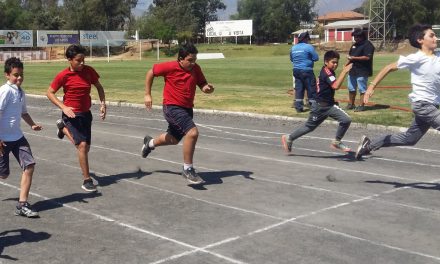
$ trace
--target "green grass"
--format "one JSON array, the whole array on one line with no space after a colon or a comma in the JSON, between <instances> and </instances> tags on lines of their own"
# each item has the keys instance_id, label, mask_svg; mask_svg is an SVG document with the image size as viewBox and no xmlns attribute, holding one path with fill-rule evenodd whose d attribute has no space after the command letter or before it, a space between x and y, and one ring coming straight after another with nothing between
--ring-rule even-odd
<instances>
[{"instance_id":1,"label":"green grass","mask_svg":"<svg viewBox=\"0 0 440 264\"><path fill-rule=\"evenodd\" d=\"M232 45L214 45L198 45L199 52L223 52L226 58L215 60L198 60L209 82L216 87L215 93L207 95L197 91L195 103L196 108L242 111L255 113L307 117L308 113L298 114L291 107L293 97L287 93L292 86L291 65L288 57L290 46L286 44L268 46ZM145 73L157 62L153 53L142 61L94 61L88 63L96 69L101 76L100 80L105 89L107 100L129 102L142 104L144 96ZM45 94L54 76L68 65L67 61L48 63L26 63L25 67L26 77L24 87L28 93L37 94ZM407 126L412 118L413 113L390 109L374 109L374 110L358 113L350 111L350 115L355 122L403 126ZM379 104L409 107L407 96L410 89L377 89L371 101ZM409 79L410 75L408 71L398 71L389 74L380 85L395 86L409 86ZM376 54L374 58L374 77L384 65L397 60L398 54ZM153 86L153 104L158 105L162 103L162 92L163 82L162 78L155 78ZM346 81L337 93L336 98L341 99L347 99ZM323 63L320 53L320 61L315 64L315 72L317 75ZM161 61L173 60L174 58L161 55ZM345 62L346 54L341 54L341 63ZM95 90L92 98L97 98ZM340 105L345 106L345 102Z\"/></svg>"}]
</instances>

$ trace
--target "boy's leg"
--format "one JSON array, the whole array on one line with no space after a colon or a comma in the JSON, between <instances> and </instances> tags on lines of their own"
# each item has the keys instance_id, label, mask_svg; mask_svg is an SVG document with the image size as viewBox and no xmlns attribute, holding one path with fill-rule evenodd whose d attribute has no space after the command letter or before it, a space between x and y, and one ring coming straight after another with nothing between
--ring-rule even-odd
<instances>
[{"instance_id":1,"label":"boy's leg","mask_svg":"<svg viewBox=\"0 0 440 264\"><path fill-rule=\"evenodd\" d=\"M195 148L198 138L199 133L197 127L193 127L186 133L183 144L183 159L185 164L193 164L193 159Z\"/></svg>"},{"instance_id":2,"label":"boy's leg","mask_svg":"<svg viewBox=\"0 0 440 264\"><path fill-rule=\"evenodd\" d=\"M311 132L323 122L327 117L327 109L319 106L317 102L314 102L310 113L308 119L305 124L295 130L289 135L283 135L281 139L282 139L282 146L286 152L291 152L291 146L293 141L302 136Z\"/></svg>"},{"instance_id":3,"label":"boy's leg","mask_svg":"<svg viewBox=\"0 0 440 264\"><path fill-rule=\"evenodd\" d=\"M85 142L79 142L81 143L77 145L77 149L78 157L79 162L83 176L83 179L86 180L91 179L89 169L88 154L90 149L90 145L89 145Z\"/></svg>"},{"instance_id":4,"label":"boy's leg","mask_svg":"<svg viewBox=\"0 0 440 264\"><path fill-rule=\"evenodd\" d=\"M336 130L335 140L331 143L331 147L338 150L343 150L341 151L348 152L352 150L343 143L341 141L349 127L352 121L349 115L337 105L334 105L328 112L329 116L338 121L339 125L337 131Z\"/></svg>"},{"instance_id":5,"label":"boy's leg","mask_svg":"<svg viewBox=\"0 0 440 264\"><path fill-rule=\"evenodd\" d=\"M20 189L19 202L27 202L30 189L32 182L32 178L34 170L34 164L33 164L26 167L22 174L21 179Z\"/></svg>"},{"instance_id":6,"label":"boy's leg","mask_svg":"<svg viewBox=\"0 0 440 264\"><path fill-rule=\"evenodd\" d=\"M352 121L350 116L342 109L339 106L335 105L329 110L328 114L329 116L339 122L339 126L336 132L335 140L339 141L343 138L350 125Z\"/></svg>"}]
</instances>

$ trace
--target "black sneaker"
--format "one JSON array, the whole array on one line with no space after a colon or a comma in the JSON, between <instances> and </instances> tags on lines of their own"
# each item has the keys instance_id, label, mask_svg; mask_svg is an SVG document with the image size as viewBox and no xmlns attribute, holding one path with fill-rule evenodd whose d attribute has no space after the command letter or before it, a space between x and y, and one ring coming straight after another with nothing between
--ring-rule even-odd
<instances>
[{"instance_id":1,"label":"black sneaker","mask_svg":"<svg viewBox=\"0 0 440 264\"><path fill-rule=\"evenodd\" d=\"M194 168L191 167L186 170L183 170L182 172L182 176L187 179L187 181L191 184L192 184L196 185L205 183L205 181L198 175L194 169Z\"/></svg>"},{"instance_id":2,"label":"black sneaker","mask_svg":"<svg viewBox=\"0 0 440 264\"><path fill-rule=\"evenodd\" d=\"M64 126L65 126L63 121L62 119L58 119L56 122L57 130L57 136L59 139L63 139L65 135L63 131Z\"/></svg>"},{"instance_id":3,"label":"black sneaker","mask_svg":"<svg viewBox=\"0 0 440 264\"><path fill-rule=\"evenodd\" d=\"M83 190L87 191L88 192L96 192L97 190L96 185L94 184L92 179L87 179L89 180L84 180L83 185L81 186Z\"/></svg>"},{"instance_id":4,"label":"black sneaker","mask_svg":"<svg viewBox=\"0 0 440 264\"><path fill-rule=\"evenodd\" d=\"M34 211L31 207L31 205L27 202L26 202L23 204L18 203L17 207L16 205L15 214L17 216L24 216L30 218L35 218L39 217L39 216L38 212Z\"/></svg>"},{"instance_id":5,"label":"black sneaker","mask_svg":"<svg viewBox=\"0 0 440 264\"><path fill-rule=\"evenodd\" d=\"M144 138L144 143L142 147L141 154L143 158L146 158L153 149L154 151L154 148L150 147L149 148L149 143L153 138L147 135Z\"/></svg>"},{"instance_id":6,"label":"black sneaker","mask_svg":"<svg viewBox=\"0 0 440 264\"><path fill-rule=\"evenodd\" d=\"M361 159L363 155L366 155L370 153L370 151L369 146L371 141L367 136L363 135L360 140L359 143L355 156L356 159L359 160Z\"/></svg>"}]
</instances>

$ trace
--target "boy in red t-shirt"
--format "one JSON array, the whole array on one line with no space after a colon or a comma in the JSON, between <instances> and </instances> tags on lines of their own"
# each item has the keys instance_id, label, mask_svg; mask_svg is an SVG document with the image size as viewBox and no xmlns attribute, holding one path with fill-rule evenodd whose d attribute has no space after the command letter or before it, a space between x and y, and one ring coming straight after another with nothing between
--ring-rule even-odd
<instances>
[{"instance_id":1,"label":"boy in red t-shirt","mask_svg":"<svg viewBox=\"0 0 440 264\"><path fill-rule=\"evenodd\" d=\"M100 109L100 116L103 121L106 115L106 109L104 89L99 81L99 74L91 67L85 64L85 48L80 45L70 45L66 50L65 55L69 63L69 67L57 74L47 91L47 96L52 103L59 107L62 111L62 119L57 120L56 124L58 129L57 135L61 140L65 134L76 147L79 161L83 176L83 183L82 188L88 192L93 192L97 191L96 186L90 176L89 170L88 155L90 148L92 115L90 111L91 103L90 93L92 83L97 89L101 104ZM64 95L62 103L54 94L63 86Z\"/></svg>"},{"instance_id":2,"label":"boy in red t-shirt","mask_svg":"<svg viewBox=\"0 0 440 264\"><path fill-rule=\"evenodd\" d=\"M173 61L156 64L146 73L145 100L145 106L149 111L152 107L151 89L154 77L163 76L165 81L163 93L163 110L164 116L168 123L168 130L154 139L147 135L144 139L144 144L142 148L142 157L147 157L150 152L159 146L172 145L177 145L184 136L185 138L183 145L183 156L184 162L182 176L187 179L190 184L200 184L204 183L203 179L196 173L193 167L193 159L195 147L199 133L197 128L193 120L193 104L197 85L205 93L213 93L214 87L207 82L199 65L195 63L197 58L197 48L192 44L189 43L182 46L179 50L177 61Z\"/></svg>"}]
</instances>

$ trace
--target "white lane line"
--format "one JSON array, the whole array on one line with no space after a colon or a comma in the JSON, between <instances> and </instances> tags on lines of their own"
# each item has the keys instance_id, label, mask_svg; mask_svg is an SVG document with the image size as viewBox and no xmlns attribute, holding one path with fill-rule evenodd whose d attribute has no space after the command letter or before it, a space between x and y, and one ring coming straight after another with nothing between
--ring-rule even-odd
<instances>
[{"instance_id":1,"label":"white lane line","mask_svg":"<svg viewBox=\"0 0 440 264\"><path fill-rule=\"evenodd\" d=\"M346 171L353 173L360 173L364 174L396 179L412 181L419 181L419 179L404 178L396 176L384 174L374 173L357 170L347 169L343 169L341 168L315 164L311 163L299 162L288 160L283 160L261 156L250 155L244 154L240 154L233 152L222 151L215 149L199 147L197 148L212 151L228 154L241 156L250 157L254 159L259 158L257 159L273 161L284 163L295 164L302 166L308 166L334 170L341 171L341 170ZM135 153L107 147L98 145L92 145L91 148L94 148L117 152L138 157L139 157L139 153ZM149 157L147 158L168 163L181 165L181 162L178 162L170 160L154 157ZM331 190L320 188L313 189L323 191L338 193L344 195L357 197L356 195L347 193L338 192ZM267 179L259 178L258 179L268 182L282 184L286 184L286 182ZM52 137L45 136L32 133L25 133L33 136L46 138L52 140L59 140ZM295 186L307 189L312 189L313 187L297 184L289 183L289 185ZM208 170L213 171L219 171L209 168L199 166L199 168ZM70 142L64 141L63 142L70 144ZM252 177L256 179L258 177Z\"/></svg>"},{"instance_id":2,"label":"white lane line","mask_svg":"<svg viewBox=\"0 0 440 264\"><path fill-rule=\"evenodd\" d=\"M167 237L145 229L123 222L116 220L106 216L81 209L71 205L66 204L53 201L52 198L47 197L34 192L30 192L30 194L43 200L57 205L58 206L67 208L78 212L87 215L91 216L103 221L110 222L119 226L126 228L158 238L164 240L174 243L178 245L192 249L191 253L192 252L198 252L198 251L206 253L228 261L232 263L236 263L239 264L243 262L224 256L215 252L212 252L201 247L198 247L178 240ZM2 185L19 191L20 188L10 184L0 181L0 185ZM213 244L217 244L217 242Z\"/></svg>"}]
</instances>

